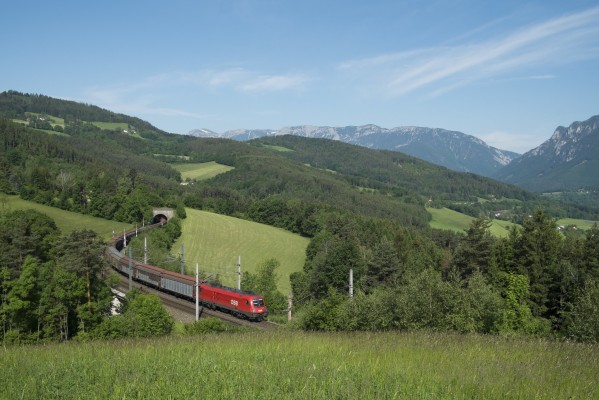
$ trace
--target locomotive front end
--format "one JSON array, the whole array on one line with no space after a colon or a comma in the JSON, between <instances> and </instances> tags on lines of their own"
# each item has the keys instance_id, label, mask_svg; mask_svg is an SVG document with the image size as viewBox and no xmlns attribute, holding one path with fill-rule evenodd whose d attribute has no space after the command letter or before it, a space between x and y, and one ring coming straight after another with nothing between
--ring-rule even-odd
<instances>
[{"instance_id":1,"label":"locomotive front end","mask_svg":"<svg viewBox=\"0 0 599 400\"><path fill-rule=\"evenodd\" d=\"M259 320L265 319L268 315L268 311L265 304L264 299L261 297L256 297L251 300L252 314L254 319Z\"/></svg>"}]
</instances>

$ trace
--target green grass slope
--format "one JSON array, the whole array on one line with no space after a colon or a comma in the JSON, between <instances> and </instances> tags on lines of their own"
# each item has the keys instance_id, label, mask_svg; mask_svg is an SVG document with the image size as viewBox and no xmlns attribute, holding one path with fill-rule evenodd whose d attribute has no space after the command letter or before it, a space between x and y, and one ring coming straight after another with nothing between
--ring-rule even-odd
<instances>
[{"instance_id":1,"label":"green grass slope","mask_svg":"<svg viewBox=\"0 0 599 400\"><path fill-rule=\"evenodd\" d=\"M432 219L429 225L433 228L463 232L468 229L471 222L474 218L470 216L445 208L440 209L432 208L427 208L427 211L432 215ZM509 228L514 224L508 221L498 220L494 219L491 224L490 229L491 234L497 237L507 237Z\"/></svg>"},{"instance_id":2,"label":"green grass slope","mask_svg":"<svg viewBox=\"0 0 599 400\"><path fill-rule=\"evenodd\" d=\"M241 256L241 263L242 271L255 272L258 265L270 258L276 258L281 265L277 272L279 276L278 287L282 293L287 294L290 289L289 278L290 273L302 270L305 259L305 251L309 241L308 239L281 229L236 218L192 209L186 209L187 217L182 223L182 235L173 246L172 252L178 254L181 250L181 244L184 244L186 270L187 274L194 274L196 261L201 271L209 273L218 273L221 280L225 285L236 286L237 282L237 268L238 256Z\"/></svg>"},{"instance_id":3,"label":"green grass slope","mask_svg":"<svg viewBox=\"0 0 599 400\"><path fill-rule=\"evenodd\" d=\"M183 180L189 179L198 180L206 180L225 172L235 169L232 167L214 162L207 162L205 163L195 163L173 164L173 168L180 172Z\"/></svg>"},{"instance_id":4,"label":"green grass slope","mask_svg":"<svg viewBox=\"0 0 599 400\"><path fill-rule=\"evenodd\" d=\"M566 226L571 225L575 226L579 229L586 230L588 230L592 228L594 224L599 223L599 221L592 221L580 219L567 218L563 218L556 221L559 227L560 226Z\"/></svg>"},{"instance_id":5,"label":"green grass slope","mask_svg":"<svg viewBox=\"0 0 599 400\"><path fill-rule=\"evenodd\" d=\"M53 219L63 234L67 234L76 229L89 229L93 230L104 239L111 238L113 230L118 233L131 228L130 224L103 219L71 212L21 199L17 196L12 196L2 195L0 198L0 208L7 211L32 209L44 213Z\"/></svg>"}]
</instances>

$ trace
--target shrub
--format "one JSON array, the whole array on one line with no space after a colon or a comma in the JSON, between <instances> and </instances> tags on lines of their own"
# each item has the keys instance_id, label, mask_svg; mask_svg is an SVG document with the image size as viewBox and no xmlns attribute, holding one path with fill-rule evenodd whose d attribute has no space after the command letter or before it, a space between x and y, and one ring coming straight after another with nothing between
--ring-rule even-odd
<instances>
[{"instance_id":1,"label":"shrub","mask_svg":"<svg viewBox=\"0 0 599 400\"><path fill-rule=\"evenodd\" d=\"M184 327L186 334L194 335L198 335L212 333L219 333L229 331L233 329L223 321L217 318L211 317L209 318L201 319L190 324L186 324Z\"/></svg>"}]
</instances>

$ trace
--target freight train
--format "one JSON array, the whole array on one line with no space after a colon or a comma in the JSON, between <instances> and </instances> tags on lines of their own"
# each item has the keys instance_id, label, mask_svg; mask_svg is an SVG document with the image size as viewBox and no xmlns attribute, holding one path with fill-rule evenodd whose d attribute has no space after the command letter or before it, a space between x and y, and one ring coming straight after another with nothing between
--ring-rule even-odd
<instances>
[{"instance_id":1,"label":"freight train","mask_svg":"<svg viewBox=\"0 0 599 400\"><path fill-rule=\"evenodd\" d=\"M112 267L119 272L128 276L131 272L132 279L143 284L188 300L195 301L197 295L201 304L209 308L227 312L237 317L254 321L260 321L268 317L268 311L263 297L252 292L221 286L211 285L204 281L200 282L198 291L194 290L197 284L194 277L170 271L154 266L142 263L126 256L121 251L125 246L125 241L129 241L131 237L135 236L138 232L162 226L164 221L158 224L150 225L126 233L119 237L113 237L110 244L106 250L106 258Z\"/></svg>"}]
</instances>

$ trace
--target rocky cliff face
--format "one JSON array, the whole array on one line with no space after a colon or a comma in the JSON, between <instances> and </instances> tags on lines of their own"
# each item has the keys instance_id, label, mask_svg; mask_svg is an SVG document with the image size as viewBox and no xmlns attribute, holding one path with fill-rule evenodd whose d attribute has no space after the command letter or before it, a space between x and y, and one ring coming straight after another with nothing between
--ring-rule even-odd
<instances>
[{"instance_id":1,"label":"rocky cliff face","mask_svg":"<svg viewBox=\"0 0 599 400\"><path fill-rule=\"evenodd\" d=\"M547 141L536 148L526 153L509 165L501 169L493 176L498 179L537 191L553 191L587 189L599 187L599 115L582 122L574 122L568 127L558 127Z\"/></svg>"}]
</instances>

